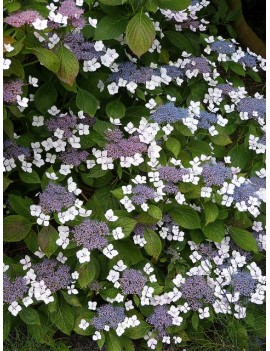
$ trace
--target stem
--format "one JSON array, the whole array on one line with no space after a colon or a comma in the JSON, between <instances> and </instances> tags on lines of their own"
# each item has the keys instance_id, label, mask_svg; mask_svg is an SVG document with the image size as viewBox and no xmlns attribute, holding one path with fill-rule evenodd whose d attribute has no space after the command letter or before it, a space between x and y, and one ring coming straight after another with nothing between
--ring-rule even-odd
<instances>
[{"instance_id":1,"label":"stem","mask_svg":"<svg viewBox=\"0 0 270 351\"><path fill-rule=\"evenodd\" d=\"M236 10L240 11L238 16L234 22L233 26L237 33L239 41L245 46L255 53L262 56L264 59L266 56L266 45L263 40L260 39L247 23L243 14L241 0L227 0L228 6L229 6L231 10Z\"/></svg>"}]
</instances>

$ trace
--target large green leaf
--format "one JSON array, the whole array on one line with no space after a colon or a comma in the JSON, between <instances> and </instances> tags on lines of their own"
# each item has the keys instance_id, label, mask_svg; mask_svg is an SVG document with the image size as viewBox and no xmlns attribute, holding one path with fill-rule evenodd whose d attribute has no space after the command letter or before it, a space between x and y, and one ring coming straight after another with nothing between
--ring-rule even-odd
<instances>
[{"instance_id":1,"label":"large green leaf","mask_svg":"<svg viewBox=\"0 0 270 351\"><path fill-rule=\"evenodd\" d=\"M177 157L181 149L181 145L179 141L179 140L176 139L172 137L169 137L167 141L166 142L166 147L174 156L174 157L178 158Z\"/></svg>"},{"instance_id":2,"label":"large green leaf","mask_svg":"<svg viewBox=\"0 0 270 351\"><path fill-rule=\"evenodd\" d=\"M23 217L19 215L10 215L12 216L5 217L3 221L3 227L4 241L9 242L16 242L22 240L29 232L32 226L32 223Z\"/></svg>"},{"instance_id":3,"label":"large green leaf","mask_svg":"<svg viewBox=\"0 0 270 351\"><path fill-rule=\"evenodd\" d=\"M228 135L224 133L219 133L219 134L214 136L210 136L210 138L214 144L222 146L225 146L231 143L232 143L232 141Z\"/></svg>"},{"instance_id":4,"label":"large green leaf","mask_svg":"<svg viewBox=\"0 0 270 351\"><path fill-rule=\"evenodd\" d=\"M95 31L95 39L98 40L104 40L115 39L119 37L122 33L124 33L128 22L128 18L121 16L118 17L114 16L104 16L98 23L97 27Z\"/></svg>"},{"instance_id":5,"label":"large green leaf","mask_svg":"<svg viewBox=\"0 0 270 351\"><path fill-rule=\"evenodd\" d=\"M118 99L118 100L111 101L111 102L107 104L106 108L106 112L107 116L116 119L114 118L119 118L119 119L125 116L126 108L124 104Z\"/></svg>"},{"instance_id":6,"label":"large green leaf","mask_svg":"<svg viewBox=\"0 0 270 351\"><path fill-rule=\"evenodd\" d=\"M158 6L163 9L169 9L175 11L181 11L185 9L190 5L191 1L192 0L158 0Z\"/></svg>"},{"instance_id":7,"label":"large green leaf","mask_svg":"<svg viewBox=\"0 0 270 351\"><path fill-rule=\"evenodd\" d=\"M245 148L244 144L237 144L229 151L228 156L232 157L231 158L231 165L235 167L239 167L242 169L244 169L248 161L249 157L249 152L247 148Z\"/></svg>"},{"instance_id":8,"label":"large green leaf","mask_svg":"<svg viewBox=\"0 0 270 351\"><path fill-rule=\"evenodd\" d=\"M221 242L223 239L225 235L225 229L224 222L222 221L215 221L217 222L210 223L202 228L202 230L204 234L206 237L214 242Z\"/></svg>"},{"instance_id":9,"label":"large green leaf","mask_svg":"<svg viewBox=\"0 0 270 351\"><path fill-rule=\"evenodd\" d=\"M58 68L57 74L58 78L68 85L73 86L74 83L79 72L79 63L77 57L69 50L66 47L62 46L61 47L56 53L59 59L60 63L59 70Z\"/></svg>"},{"instance_id":10,"label":"large green leaf","mask_svg":"<svg viewBox=\"0 0 270 351\"><path fill-rule=\"evenodd\" d=\"M18 196L16 195L10 194L8 200L11 207L16 213L16 214L31 218L30 207L33 203L32 199L31 199L27 197L23 198L22 196Z\"/></svg>"},{"instance_id":11,"label":"large green leaf","mask_svg":"<svg viewBox=\"0 0 270 351\"><path fill-rule=\"evenodd\" d=\"M78 108L79 109L90 115L91 117L94 116L98 107L98 101L93 94L83 89L79 88L76 97L76 104Z\"/></svg>"},{"instance_id":12,"label":"large green leaf","mask_svg":"<svg viewBox=\"0 0 270 351\"><path fill-rule=\"evenodd\" d=\"M54 86L50 83L45 83L39 87L36 92L34 98L35 105L38 111L42 113L47 113L50 107L51 107L56 103L58 95L57 91Z\"/></svg>"},{"instance_id":13,"label":"large green leaf","mask_svg":"<svg viewBox=\"0 0 270 351\"><path fill-rule=\"evenodd\" d=\"M56 251L58 247L56 243L57 238L58 240L59 235L57 230L51 225L42 228L38 234L38 242L41 249L45 254L48 258L49 257Z\"/></svg>"},{"instance_id":14,"label":"large green leaf","mask_svg":"<svg viewBox=\"0 0 270 351\"><path fill-rule=\"evenodd\" d=\"M162 243L160 237L152 230L147 228L144 233L144 237L147 243L144 247L145 251L151 256L153 256L156 260L160 254L162 250Z\"/></svg>"},{"instance_id":15,"label":"large green leaf","mask_svg":"<svg viewBox=\"0 0 270 351\"><path fill-rule=\"evenodd\" d=\"M150 331L151 327L150 325L143 321L142 320L138 326L126 329L124 335L132 339L139 339L146 335Z\"/></svg>"},{"instance_id":16,"label":"large green leaf","mask_svg":"<svg viewBox=\"0 0 270 351\"><path fill-rule=\"evenodd\" d=\"M38 312L33 308L29 307L25 308L23 308L21 312L19 314L20 318L28 325L40 325L40 320Z\"/></svg>"},{"instance_id":17,"label":"large green leaf","mask_svg":"<svg viewBox=\"0 0 270 351\"><path fill-rule=\"evenodd\" d=\"M114 6L121 5L127 2L127 0L99 0L100 2L101 3L105 5Z\"/></svg>"},{"instance_id":18,"label":"large green leaf","mask_svg":"<svg viewBox=\"0 0 270 351\"><path fill-rule=\"evenodd\" d=\"M52 71L55 73L57 73L60 67L60 61L56 54L52 51L48 49L44 48L37 47L35 48L31 48L32 53L36 55L41 64L51 71Z\"/></svg>"},{"instance_id":19,"label":"large green leaf","mask_svg":"<svg viewBox=\"0 0 270 351\"><path fill-rule=\"evenodd\" d=\"M170 213L173 219L177 224L183 228L188 229L196 229L201 228L200 219L200 218L197 212L192 208L186 205L181 205L176 208L170 211Z\"/></svg>"},{"instance_id":20,"label":"large green leaf","mask_svg":"<svg viewBox=\"0 0 270 351\"><path fill-rule=\"evenodd\" d=\"M21 179L24 183L35 184L40 184L40 178L38 174L35 170L31 170L33 171L31 173L25 172L19 172L19 175Z\"/></svg>"},{"instance_id":21,"label":"large green leaf","mask_svg":"<svg viewBox=\"0 0 270 351\"><path fill-rule=\"evenodd\" d=\"M93 257L92 256L90 262L87 262L81 265L80 266L78 270L79 275L78 282L80 287L83 288L84 288L89 284L98 276L99 272L99 264L97 260Z\"/></svg>"},{"instance_id":22,"label":"large green leaf","mask_svg":"<svg viewBox=\"0 0 270 351\"><path fill-rule=\"evenodd\" d=\"M229 230L231 236L234 242L241 248L247 251L252 251L256 253L258 253L258 246L256 241L252 234L248 231L244 229L235 227L231 227Z\"/></svg>"},{"instance_id":23,"label":"large green leaf","mask_svg":"<svg viewBox=\"0 0 270 351\"><path fill-rule=\"evenodd\" d=\"M133 53L139 57L143 54L148 51L148 49L152 47L153 42L155 38L155 29L152 21L141 11L132 18L128 24L126 31L126 40L129 47Z\"/></svg>"},{"instance_id":24,"label":"large green leaf","mask_svg":"<svg viewBox=\"0 0 270 351\"><path fill-rule=\"evenodd\" d=\"M64 333L68 335L70 335L70 333L74 327L75 321L74 312L72 307L63 301L63 303L58 307L57 311L51 314L50 315L50 319L56 326L59 329Z\"/></svg>"},{"instance_id":25,"label":"large green leaf","mask_svg":"<svg viewBox=\"0 0 270 351\"><path fill-rule=\"evenodd\" d=\"M203 207L204 207L205 223L205 225L210 224L208 223L214 222L217 218L219 214L219 211L217 205L210 201L210 202L205 203Z\"/></svg>"}]
</instances>

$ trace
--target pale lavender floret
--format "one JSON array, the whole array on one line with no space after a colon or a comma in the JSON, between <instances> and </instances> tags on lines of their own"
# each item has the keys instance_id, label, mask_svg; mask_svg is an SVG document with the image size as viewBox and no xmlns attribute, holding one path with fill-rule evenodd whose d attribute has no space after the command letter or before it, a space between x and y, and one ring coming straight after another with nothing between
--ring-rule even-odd
<instances>
[{"instance_id":1,"label":"pale lavender floret","mask_svg":"<svg viewBox=\"0 0 270 351\"><path fill-rule=\"evenodd\" d=\"M97 293L103 288L103 284L97 281L95 281L91 282L88 286L90 291L93 291Z\"/></svg>"},{"instance_id":2,"label":"pale lavender floret","mask_svg":"<svg viewBox=\"0 0 270 351\"><path fill-rule=\"evenodd\" d=\"M244 56L240 58L239 62L242 63L244 63L247 67L251 68L256 67L256 58L248 53L244 53L246 54Z\"/></svg>"},{"instance_id":3,"label":"pale lavender floret","mask_svg":"<svg viewBox=\"0 0 270 351\"><path fill-rule=\"evenodd\" d=\"M22 277L18 277L13 281L8 277L6 273L4 273L3 276L3 301L6 303L11 303L15 301L21 300L24 296L28 289L26 282L26 280Z\"/></svg>"},{"instance_id":4,"label":"pale lavender floret","mask_svg":"<svg viewBox=\"0 0 270 351\"><path fill-rule=\"evenodd\" d=\"M122 278L120 278L120 282L123 293L127 295L128 294L134 294L141 295L141 293L147 281L146 277L141 271L133 269L128 269L123 272Z\"/></svg>"},{"instance_id":5,"label":"pale lavender floret","mask_svg":"<svg viewBox=\"0 0 270 351\"><path fill-rule=\"evenodd\" d=\"M210 163L210 162L203 165L203 169L202 173L203 179L206 185L212 187L210 186L217 185L222 186L226 179L232 179L232 173L231 169L225 166L222 162L212 163Z\"/></svg>"},{"instance_id":6,"label":"pale lavender floret","mask_svg":"<svg viewBox=\"0 0 270 351\"><path fill-rule=\"evenodd\" d=\"M250 296L250 294L254 293L254 291L256 286L256 282L252 277L249 272L241 271L243 272L237 272L234 276L233 274L231 284L233 287L235 292L239 292L241 296L245 296L246 297Z\"/></svg>"},{"instance_id":7,"label":"pale lavender floret","mask_svg":"<svg viewBox=\"0 0 270 351\"><path fill-rule=\"evenodd\" d=\"M63 265L54 259L46 259L41 262L33 266L34 271L36 275L36 281L40 282L43 280L46 286L46 287L50 289L52 293L65 288L71 283L72 279L70 272L69 274L70 269L67 265Z\"/></svg>"},{"instance_id":8,"label":"pale lavender floret","mask_svg":"<svg viewBox=\"0 0 270 351\"><path fill-rule=\"evenodd\" d=\"M75 226L73 231L74 235L74 239L78 246L83 245L83 247L91 251L97 249L102 249L108 245L108 241L106 237L109 233L109 229L106 223L94 220L86 219L79 225Z\"/></svg>"},{"instance_id":9,"label":"pale lavender floret","mask_svg":"<svg viewBox=\"0 0 270 351\"><path fill-rule=\"evenodd\" d=\"M127 139L124 139L121 131L117 129L114 129L116 130L106 132L106 139L110 142L105 145L105 149L107 152L107 156L112 158L115 159L122 157L131 157L138 153L141 154L147 152L147 145L141 142L138 136L132 136Z\"/></svg>"},{"instance_id":10,"label":"pale lavender floret","mask_svg":"<svg viewBox=\"0 0 270 351\"><path fill-rule=\"evenodd\" d=\"M192 310L197 310L202 307L204 303L214 303L215 299L214 293L210 287L207 283L205 277L201 276L193 276L186 279L185 283L181 286L182 298L185 299Z\"/></svg>"},{"instance_id":11,"label":"pale lavender floret","mask_svg":"<svg viewBox=\"0 0 270 351\"><path fill-rule=\"evenodd\" d=\"M23 155L28 158L29 157L31 156L30 149L27 147L20 146L15 144L16 143L10 140L6 140L4 143L4 146L3 155L5 159L12 159L10 158L16 159L21 155Z\"/></svg>"},{"instance_id":12,"label":"pale lavender floret","mask_svg":"<svg viewBox=\"0 0 270 351\"><path fill-rule=\"evenodd\" d=\"M168 313L168 308L165 306L156 306L152 315L151 315L147 318L147 322L152 325L153 325L154 329L158 331L159 338L160 337L162 337L166 335L166 328L172 325L173 325L173 317L169 314Z\"/></svg>"},{"instance_id":13,"label":"pale lavender floret","mask_svg":"<svg viewBox=\"0 0 270 351\"><path fill-rule=\"evenodd\" d=\"M249 98L244 98L237 104L237 108L238 112L244 112L248 113L249 116L254 118L255 119L258 117L264 117L266 113L266 101L265 99ZM256 111L258 114L258 116L253 116L253 112Z\"/></svg>"},{"instance_id":14,"label":"pale lavender floret","mask_svg":"<svg viewBox=\"0 0 270 351\"><path fill-rule=\"evenodd\" d=\"M163 123L174 123L184 118L188 117L189 114L188 109L177 107L172 103L168 103L163 105L158 106L156 110L152 113L151 118L154 121L160 124Z\"/></svg>"},{"instance_id":15,"label":"pale lavender floret","mask_svg":"<svg viewBox=\"0 0 270 351\"><path fill-rule=\"evenodd\" d=\"M174 182L168 182L168 184L167 182L162 190L164 193L168 194L172 194L176 195L179 191L179 190L177 186L172 183Z\"/></svg>"},{"instance_id":16,"label":"pale lavender floret","mask_svg":"<svg viewBox=\"0 0 270 351\"><path fill-rule=\"evenodd\" d=\"M137 184L133 190L133 195L131 199L136 205L140 205L144 203L148 200L151 200L155 198L156 197L156 193L155 190L148 186L139 184L138 186Z\"/></svg>"},{"instance_id":17,"label":"pale lavender floret","mask_svg":"<svg viewBox=\"0 0 270 351\"><path fill-rule=\"evenodd\" d=\"M66 209L73 205L75 199L75 195L71 192L70 192L64 187L53 183L49 183L42 193L39 196L40 203L39 204L43 213L60 212L61 212L61 210L65 208Z\"/></svg>"},{"instance_id":18,"label":"pale lavender floret","mask_svg":"<svg viewBox=\"0 0 270 351\"><path fill-rule=\"evenodd\" d=\"M241 203L243 201L247 203L250 197L257 197L258 199L258 195L256 195L256 191L258 190L255 185L248 181L245 181L247 182L241 184L240 187L235 187L233 197L235 202Z\"/></svg>"},{"instance_id":19,"label":"pale lavender floret","mask_svg":"<svg viewBox=\"0 0 270 351\"><path fill-rule=\"evenodd\" d=\"M64 116L59 116L51 118L46 124L47 124L47 126L48 130L53 132L59 129L63 131L64 131L63 138L68 138L73 136L72 130L75 128L77 121L77 117L73 115L68 115L68 114Z\"/></svg>"},{"instance_id":20,"label":"pale lavender floret","mask_svg":"<svg viewBox=\"0 0 270 351\"><path fill-rule=\"evenodd\" d=\"M83 17L82 16L84 12L84 10L76 5L75 1L73 0L64 0L58 10L58 12L64 16L69 17L67 18L71 20L71 23L74 27L79 28L83 28L85 21Z\"/></svg>"},{"instance_id":21,"label":"pale lavender floret","mask_svg":"<svg viewBox=\"0 0 270 351\"><path fill-rule=\"evenodd\" d=\"M7 17L5 18L4 22L14 27L18 28L22 26L27 24L31 24L37 20L38 19L43 20L43 18L37 11L33 10L27 10L25 11L20 11L14 12Z\"/></svg>"},{"instance_id":22,"label":"pale lavender floret","mask_svg":"<svg viewBox=\"0 0 270 351\"><path fill-rule=\"evenodd\" d=\"M77 33L76 32L68 34L64 37L63 42L63 43L67 45L71 51L75 54L79 61L80 60L91 60L95 58L95 59L99 60L103 53L102 51L96 51L94 42L86 41L81 33Z\"/></svg>"},{"instance_id":23,"label":"pale lavender floret","mask_svg":"<svg viewBox=\"0 0 270 351\"><path fill-rule=\"evenodd\" d=\"M166 70L166 74L173 79L179 78L183 77L184 73L182 72L184 72L182 68L168 65L164 65L166 66L162 66L161 68L165 68Z\"/></svg>"},{"instance_id":24,"label":"pale lavender floret","mask_svg":"<svg viewBox=\"0 0 270 351\"><path fill-rule=\"evenodd\" d=\"M236 50L236 48L234 44L232 43L231 42L218 40L211 44L210 45L212 51L223 54L233 54Z\"/></svg>"},{"instance_id":25,"label":"pale lavender floret","mask_svg":"<svg viewBox=\"0 0 270 351\"><path fill-rule=\"evenodd\" d=\"M252 177L251 176L250 180L254 187L255 187L256 191L257 191L261 188L266 188L266 178Z\"/></svg>"},{"instance_id":26,"label":"pale lavender floret","mask_svg":"<svg viewBox=\"0 0 270 351\"><path fill-rule=\"evenodd\" d=\"M233 91L236 92L237 90L238 89L229 84L219 84L215 87L222 91L222 94L227 95Z\"/></svg>"},{"instance_id":27,"label":"pale lavender floret","mask_svg":"<svg viewBox=\"0 0 270 351\"><path fill-rule=\"evenodd\" d=\"M211 72L211 68L209 63L208 60L203 57L189 57L190 63L186 64L185 69L188 70L192 71L196 69L200 72L198 73L209 73Z\"/></svg>"},{"instance_id":28,"label":"pale lavender floret","mask_svg":"<svg viewBox=\"0 0 270 351\"><path fill-rule=\"evenodd\" d=\"M108 80L111 81L118 82L120 78L127 81L127 82L144 83L147 81L150 81L152 76L155 75L160 75L160 72L151 68L147 67L142 67L138 68L135 64L129 61L125 62L123 62L119 64L118 68L118 72L115 72L111 74Z\"/></svg>"},{"instance_id":29,"label":"pale lavender floret","mask_svg":"<svg viewBox=\"0 0 270 351\"><path fill-rule=\"evenodd\" d=\"M189 173L186 169L178 169L174 167L168 166L163 166L165 167L161 167L157 170L159 171L159 176L161 180L164 180L168 182L177 183L183 180L183 176Z\"/></svg>"},{"instance_id":30,"label":"pale lavender floret","mask_svg":"<svg viewBox=\"0 0 270 351\"><path fill-rule=\"evenodd\" d=\"M13 103L17 102L17 95L21 95L23 93L22 88L22 87L24 84L21 80L17 79L18 80L11 80L3 83L3 101L7 103Z\"/></svg>"},{"instance_id":31,"label":"pale lavender floret","mask_svg":"<svg viewBox=\"0 0 270 351\"><path fill-rule=\"evenodd\" d=\"M103 330L106 325L113 329L117 328L118 324L123 322L126 316L125 315L125 311L123 307L116 307L112 305L108 304L101 306L97 308L97 316L93 317L91 321L90 320L90 324L94 326L96 330Z\"/></svg>"},{"instance_id":32,"label":"pale lavender floret","mask_svg":"<svg viewBox=\"0 0 270 351\"><path fill-rule=\"evenodd\" d=\"M89 154L87 151L81 151L71 148L66 151L60 154L59 158L60 158L61 162L62 160L65 164L70 165L78 166L83 162L85 162Z\"/></svg>"},{"instance_id":33,"label":"pale lavender floret","mask_svg":"<svg viewBox=\"0 0 270 351\"><path fill-rule=\"evenodd\" d=\"M185 21L181 23L181 27L185 29L185 28L189 28L192 27L198 29L200 27L201 23L199 20L189 19L185 20Z\"/></svg>"},{"instance_id":34,"label":"pale lavender floret","mask_svg":"<svg viewBox=\"0 0 270 351\"><path fill-rule=\"evenodd\" d=\"M195 116L195 118L199 120L198 126L199 128L208 129L214 124L217 122L217 117L215 114L204 111L201 111L200 114Z\"/></svg>"},{"instance_id":35,"label":"pale lavender floret","mask_svg":"<svg viewBox=\"0 0 270 351\"><path fill-rule=\"evenodd\" d=\"M218 251L213 249L212 245L210 243L208 244L201 244L198 248L197 250L201 256L203 256L204 259L212 259L218 255Z\"/></svg>"}]
</instances>

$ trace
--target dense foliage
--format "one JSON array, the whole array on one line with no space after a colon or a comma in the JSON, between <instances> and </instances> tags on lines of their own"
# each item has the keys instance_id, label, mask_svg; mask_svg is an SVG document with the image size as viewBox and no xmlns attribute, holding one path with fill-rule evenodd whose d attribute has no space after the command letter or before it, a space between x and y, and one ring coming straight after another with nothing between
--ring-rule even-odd
<instances>
[{"instance_id":1,"label":"dense foliage","mask_svg":"<svg viewBox=\"0 0 270 351\"><path fill-rule=\"evenodd\" d=\"M265 98L257 88L265 69L265 60L236 43L232 22L238 15L237 11L230 11L225 1L189 0L58 0L12 1L4 0L4 179L5 201L4 236L4 334L6 338L16 325L26 324L28 332L37 342L54 345L53 335L58 331L68 335L73 332L93 338L101 348L105 344L108 351L135 350L134 343L146 349L161 350L166 345L186 346L205 330L221 325L230 339L236 339L240 349L248 349L250 332L258 345L264 337L265 255Z\"/></svg>"}]
</instances>

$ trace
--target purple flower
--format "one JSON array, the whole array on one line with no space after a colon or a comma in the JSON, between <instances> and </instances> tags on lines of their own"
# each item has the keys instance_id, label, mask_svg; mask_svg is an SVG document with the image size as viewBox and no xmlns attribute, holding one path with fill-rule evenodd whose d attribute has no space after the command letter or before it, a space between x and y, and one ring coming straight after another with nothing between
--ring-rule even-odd
<instances>
[{"instance_id":1,"label":"purple flower","mask_svg":"<svg viewBox=\"0 0 270 351\"><path fill-rule=\"evenodd\" d=\"M13 282L4 272L3 277L3 301L6 303L11 303L15 301L17 301L23 298L28 289L26 282L26 280L22 277L17 277Z\"/></svg>"},{"instance_id":2,"label":"purple flower","mask_svg":"<svg viewBox=\"0 0 270 351\"><path fill-rule=\"evenodd\" d=\"M31 24L37 20L38 19L42 20L43 18L37 11L31 10L27 10L25 11L18 11L11 14L7 17L5 18L4 22L14 27L18 28L22 26L27 24Z\"/></svg>"},{"instance_id":3,"label":"purple flower","mask_svg":"<svg viewBox=\"0 0 270 351\"><path fill-rule=\"evenodd\" d=\"M79 225L75 226L73 231L75 240L78 246L82 245L86 248L91 251L97 249L102 249L107 246L108 242L105 236L109 235L109 229L106 223L94 220L86 219Z\"/></svg>"},{"instance_id":4,"label":"purple flower","mask_svg":"<svg viewBox=\"0 0 270 351\"><path fill-rule=\"evenodd\" d=\"M239 292L240 294L241 295L247 297L254 292L256 286L256 282L251 276L249 272L242 271L237 273L232 276L232 280L231 283L233 287L235 292Z\"/></svg>"},{"instance_id":5,"label":"purple flower","mask_svg":"<svg viewBox=\"0 0 270 351\"><path fill-rule=\"evenodd\" d=\"M229 84L219 84L215 87L217 88L221 90L222 90L222 94L226 95L230 95L228 94L233 91L237 91L237 88L236 88Z\"/></svg>"},{"instance_id":6,"label":"purple flower","mask_svg":"<svg viewBox=\"0 0 270 351\"><path fill-rule=\"evenodd\" d=\"M215 114L204 111L201 111L200 114L195 116L195 118L199 120L198 126L199 128L208 129L210 128L213 123L214 125L217 121L217 117Z\"/></svg>"},{"instance_id":7,"label":"purple flower","mask_svg":"<svg viewBox=\"0 0 270 351\"><path fill-rule=\"evenodd\" d=\"M214 293L210 287L209 287L205 278L206 277L200 276L194 276L187 278L184 284L182 285L181 290L182 294L182 298L185 299L192 310L197 310L203 306L203 303L214 303L215 299Z\"/></svg>"},{"instance_id":8,"label":"purple flower","mask_svg":"<svg viewBox=\"0 0 270 351\"><path fill-rule=\"evenodd\" d=\"M69 192L66 188L59 185L57 185L53 183L49 183L42 193L39 195L40 205L43 213L60 212L64 208L66 209L73 205L75 197L73 193Z\"/></svg>"},{"instance_id":9,"label":"purple flower","mask_svg":"<svg viewBox=\"0 0 270 351\"><path fill-rule=\"evenodd\" d=\"M115 72L110 75L109 80L110 81L118 82L120 78L127 81L127 82L144 83L147 81L150 81L152 76L155 75L160 75L160 73L157 73L158 71L148 67L142 67L138 68L134 63L127 61L129 62L124 62L119 64L118 68L118 72Z\"/></svg>"},{"instance_id":10,"label":"purple flower","mask_svg":"<svg viewBox=\"0 0 270 351\"><path fill-rule=\"evenodd\" d=\"M66 164L69 165L79 166L82 162L85 162L89 154L87 151L79 151L75 149L71 148L60 154L59 158Z\"/></svg>"},{"instance_id":11,"label":"purple flower","mask_svg":"<svg viewBox=\"0 0 270 351\"><path fill-rule=\"evenodd\" d=\"M256 58L248 53L244 53L246 54L244 56L240 58L239 62L242 63L244 63L246 66L251 68L256 67Z\"/></svg>"},{"instance_id":12,"label":"purple flower","mask_svg":"<svg viewBox=\"0 0 270 351\"><path fill-rule=\"evenodd\" d=\"M69 272L71 268L66 265L60 264L57 260L53 259L44 259L43 261L35 265L33 268L37 276L36 279L39 282L43 280L46 286L46 287L50 289L52 293L65 288L72 282L72 278Z\"/></svg>"},{"instance_id":13,"label":"purple flower","mask_svg":"<svg viewBox=\"0 0 270 351\"><path fill-rule=\"evenodd\" d=\"M106 325L113 329L117 328L118 324L123 322L126 316L124 311L125 311L123 307L116 307L108 304L100 306L97 310L97 316L92 318L93 319L89 322L95 327L96 330L103 330Z\"/></svg>"},{"instance_id":14,"label":"purple flower","mask_svg":"<svg viewBox=\"0 0 270 351\"><path fill-rule=\"evenodd\" d=\"M19 157L21 155L23 155L28 158L29 157L31 156L30 149L27 147L19 146L15 144L16 143L10 140L6 140L4 143L4 148L3 155L5 159L11 159L11 158L15 159Z\"/></svg>"},{"instance_id":15,"label":"purple flower","mask_svg":"<svg viewBox=\"0 0 270 351\"><path fill-rule=\"evenodd\" d=\"M4 102L9 103L13 103L17 101L17 95L21 95L22 93L22 87L24 84L21 80L17 79L18 80L11 80L3 83L3 98Z\"/></svg>"},{"instance_id":16,"label":"purple flower","mask_svg":"<svg viewBox=\"0 0 270 351\"><path fill-rule=\"evenodd\" d=\"M164 180L168 182L177 183L183 180L183 176L189 173L186 169L178 169L174 167L168 166L163 166L165 167L161 167L157 170L159 171L159 176L161 180Z\"/></svg>"},{"instance_id":17,"label":"purple flower","mask_svg":"<svg viewBox=\"0 0 270 351\"><path fill-rule=\"evenodd\" d=\"M96 51L95 47L95 43L93 42L86 41L81 33L78 33L74 32L65 36L63 40L64 44L69 47L70 50L75 54L79 61L80 60L91 60L95 58L95 59L99 60L101 56L104 53L101 51Z\"/></svg>"},{"instance_id":18,"label":"purple flower","mask_svg":"<svg viewBox=\"0 0 270 351\"><path fill-rule=\"evenodd\" d=\"M154 121L160 124L163 123L174 123L184 118L188 117L189 113L188 109L177 107L175 107L173 103L166 103L166 104L158 106L154 112L152 113L151 118Z\"/></svg>"},{"instance_id":19,"label":"purple flower","mask_svg":"<svg viewBox=\"0 0 270 351\"><path fill-rule=\"evenodd\" d=\"M154 310L153 314L148 317L147 320L148 323L154 326L154 329L158 331L159 337L162 337L166 335L166 328L172 325L173 319L173 317L169 314L168 313L168 308L165 306L158 306L154 308Z\"/></svg>"},{"instance_id":20,"label":"purple flower","mask_svg":"<svg viewBox=\"0 0 270 351\"><path fill-rule=\"evenodd\" d=\"M56 117L51 118L47 123L47 127L49 131L55 132L58 128L59 129L65 132L64 133L63 137L66 138L72 137L73 134L72 131L75 127L77 122L77 117L73 115L70 115L66 114L62 116L61 115Z\"/></svg>"},{"instance_id":21,"label":"purple flower","mask_svg":"<svg viewBox=\"0 0 270 351\"><path fill-rule=\"evenodd\" d=\"M218 40L210 45L212 50L212 51L223 54L231 54L235 52L236 50L236 48L234 44L232 43L231 42Z\"/></svg>"},{"instance_id":22,"label":"purple flower","mask_svg":"<svg viewBox=\"0 0 270 351\"><path fill-rule=\"evenodd\" d=\"M258 195L256 195L256 191L258 190L255 185L250 182L251 181L247 181L243 183L238 187L235 187L233 197L235 201L240 203L243 201L247 203L250 197L258 197Z\"/></svg>"},{"instance_id":23,"label":"purple flower","mask_svg":"<svg viewBox=\"0 0 270 351\"><path fill-rule=\"evenodd\" d=\"M264 117L266 113L266 101L265 99L249 98L245 98L241 100L240 101L237 105L237 110L240 112L244 112L248 113L249 116L255 118L260 117ZM253 116L253 112L257 112L258 115L257 116Z\"/></svg>"},{"instance_id":24,"label":"purple flower","mask_svg":"<svg viewBox=\"0 0 270 351\"><path fill-rule=\"evenodd\" d=\"M81 16L83 15L84 11L83 9L77 6L76 5L75 1L71 0L64 0L58 10L60 14L67 17L71 20L71 24L75 27L77 28L81 28L84 26L85 22L83 18Z\"/></svg>"},{"instance_id":25,"label":"purple flower","mask_svg":"<svg viewBox=\"0 0 270 351\"><path fill-rule=\"evenodd\" d=\"M120 279L121 288L122 288L124 294L134 294L141 295L141 293L144 287L147 280L147 279L144 274L140 271L133 269L127 269L129 270L125 270L122 276Z\"/></svg>"},{"instance_id":26,"label":"purple flower","mask_svg":"<svg viewBox=\"0 0 270 351\"><path fill-rule=\"evenodd\" d=\"M166 74L173 79L175 79L179 77L179 78L183 77L183 69L179 67L167 65L160 67L166 69Z\"/></svg>"},{"instance_id":27,"label":"purple flower","mask_svg":"<svg viewBox=\"0 0 270 351\"><path fill-rule=\"evenodd\" d=\"M202 174L204 181L207 186L219 185L220 187L224 183L226 179L230 179L232 178L232 174L231 169L225 166L222 162L212 163L211 164L210 162L203 165L203 169Z\"/></svg>"},{"instance_id":28,"label":"purple flower","mask_svg":"<svg viewBox=\"0 0 270 351\"><path fill-rule=\"evenodd\" d=\"M186 63L185 69L190 71L197 70L200 72L198 73L209 73L211 72L211 68L209 63L208 60L203 57L191 57L189 59L190 61L187 65Z\"/></svg>"},{"instance_id":29,"label":"purple flower","mask_svg":"<svg viewBox=\"0 0 270 351\"><path fill-rule=\"evenodd\" d=\"M131 199L136 205L140 205L144 203L148 200L154 199L156 197L156 193L155 190L147 186L139 184L138 186L137 184L133 190L133 195Z\"/></svg>"}]
</instances>

